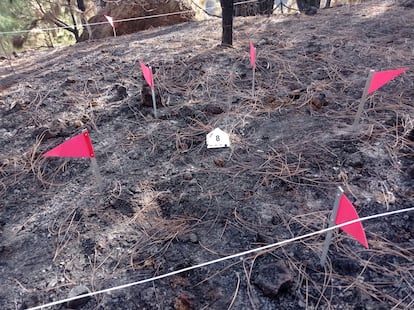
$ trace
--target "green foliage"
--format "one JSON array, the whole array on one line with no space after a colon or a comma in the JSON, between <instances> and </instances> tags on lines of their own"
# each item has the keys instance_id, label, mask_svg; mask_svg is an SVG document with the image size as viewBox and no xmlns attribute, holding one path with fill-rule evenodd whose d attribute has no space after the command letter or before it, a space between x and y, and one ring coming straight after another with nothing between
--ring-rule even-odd
<instances>
[{"instance_id":1,"label":"green foliage","mask_svg":"<svg viewBox=\"0 0 414 310\"><path fill-rule=\"evenodd\" d=\"M0 3L0 32L4 32L17 31L25 29L26 25L26 19L21 16L27 11L29 1L18 0L14 0L11 2L7 0L2 0ZM12 35L2 35L0 38L3 44L3 47L8 51L12 50L10 39ZM3 49L0 51L1 55L4 52Z\"/></svg>"},{"instance_id":2,"label":"green foliage","mask_svg":"<svg viewBox=\"0 0 414 310\"><path fill-rule=\"evenodd\" d=\"M28 30L39 28L52 28L66 26L74 28L74 17L78 30L81 31L79 14L80 11L75 9L77 1L57 0L0 0L0 32L8 32ZM75 42L74 34L66 30L60 29L40 33L35 31L12 34L0 35L0 39L9 51L13 49L11 41L15 42L19 40L24 42L24 47L29 49L44 46L67 45ZM93 0L85 1L86 6L92 7ZM73 7L67 6L69 1Z\"/></svg>"},{"instance_id":3,"label":"green foliage","mask_svg":"<svg viewBox=\"0 0 414 310\"><path fill-rule=\"evenodd\" d=\"M30 7L30 2L32 1L14 0L11 2L7 0L2 0L4 1L0 1L0 32L9 31L23 30L26 25L27 21L27 16L30 16L32 13Z\"/></svg>"}]
</instances>

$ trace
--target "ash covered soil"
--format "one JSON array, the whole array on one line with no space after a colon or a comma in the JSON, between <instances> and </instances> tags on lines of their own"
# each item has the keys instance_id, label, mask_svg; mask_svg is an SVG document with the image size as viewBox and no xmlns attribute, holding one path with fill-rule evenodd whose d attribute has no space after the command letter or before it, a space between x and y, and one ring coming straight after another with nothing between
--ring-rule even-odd
<instances>
[{"instance_id":1,"label":"ash covered soil","mask_svg":"<svg viewBox=\"0 0 414 310\"><path fill-rule=\"evenodd\" d=\"M14 72L2 60L0 104L0 198L0 304L2 309L30 308L90 290L97 291L152 277L326 228L337 186L342 186L361 217L414 206L414 146L414 31L414 10L397 6L392 0L319 11L316 16L282 16L235 18L233 48L221 48L221 19L194 22L56 49L24 54L13 60ZM195 269L150 282L94 296L87 300L50 307L56 309L359 309L412 309L414 304L414 213L403 214L364 221L369 247L365 248L342 232L336 230L325 268L318 265L325 234L318 235L271 249ZM43 153L85 129L89 130L104 183L102 192L98 190L88 159L43 158ZM386 70L404 67L410 69L368 97L358 133L350 132L369 69ZM153 117L139 63L139 59L152 66L159 100L157 119ZM230 148L206 149L206 134L216 127L228 132L232 143ZM254 98L251 91L252 73L249 60L249 39L255 43L257 50L256 92Z\"/></svg>"}]
</instances>

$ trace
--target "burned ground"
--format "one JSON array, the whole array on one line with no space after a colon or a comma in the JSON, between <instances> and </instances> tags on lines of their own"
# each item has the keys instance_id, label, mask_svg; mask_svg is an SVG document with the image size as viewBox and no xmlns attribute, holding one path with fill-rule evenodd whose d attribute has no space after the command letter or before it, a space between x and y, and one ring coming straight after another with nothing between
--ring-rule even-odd
<instances>
[{"instance_id":1,"label":"burned ground","mask_svg":"<svg viewBox=\"0 0 414 310\"><path fill-rule=\"evenodd\" d=\"M74 288L95 291L141 280L322 229L326 227L337 186L342 186L361 217L413 206L414 137L413 78L413 10L396 6L391 0L379 3L371 2L357 6L358 10L343 7L320 11L317 16L255 17L235 19L234 48L220 48L221 20L188 23L110 39L80 43L71 47L25 54L13 60L14 73L3 60L0 104L2 149L0 158L1 234L0 254L1 280L0 303L3 309L28 308L67 297ZM319 256L325 235L319 235L265 251L211 265L152 282L95 296L81 305L81 309L407 309L413 307L414 267L414 213L364 221L370 249L365 249L342 232L335 232L326 267L319 266ZM89 128L105 188L99 192L87 159L43 158L44 152L83 130ZM369 69L383 70L408 67L408 71L383 87L368 98L358 133L350 132ZM141 95L143 80L139 66L139 59L154 67L155 84L161 100L158 119L153 118L151 107L144 106ZM206 149L205 135L217 126L229 133L233 145L225 149ZM249 61L249 39L255 43L257 50L256 92L253 98L251 91L252 72Z\"/></svg>"}]
</instances>

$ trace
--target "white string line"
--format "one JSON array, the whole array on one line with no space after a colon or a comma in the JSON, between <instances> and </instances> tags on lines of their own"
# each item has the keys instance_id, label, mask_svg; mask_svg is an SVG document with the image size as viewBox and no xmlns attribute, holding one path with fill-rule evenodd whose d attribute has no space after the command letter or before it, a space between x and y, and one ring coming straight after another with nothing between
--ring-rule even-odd
<instances>
[{"instance_id":1,"label":"white string line","mask_svg":"<svg viewBox=\"0 0 414 310\"><path fill-rule=\"evenodd\" d=\"M235 6L249 3L258 2L261 0L248 0L250 1L238 2L233 3L233 6Z\"/></svg>"},{"instance_id":2,"label":"white string line","mask_svg":"<svg viewBox=\"0 0 414 310\"><path fill-rule=\"evenodd\" d=\"M253 249L238 253L228 256L202 263L165 274L142 280L118 286L89 293L64 299L39 306L26 309L29 310L35 310L62 304L71 301L100 294L107 293L117 290L119 290L145 283L150 282L168 277L185 272L204 267L213 264L239 257L276 247L280 247L293 242L327 232L328 231L351 224L368 220L387 216L412 211L414 211L414 207L409 208L363 217L334 226L314 232L299 236L276 243Z\"/></svg>"},{"instance_id":3,"label":"white string line","mask_svg":"<svg viewBox=\"0 0 414 310\"><path fill-rule=\"evenodd\" d=\"M130 21L146 19L169 16L184 14L193 12L193 10L186 10L182 11L167 13L152 15L137 17L130 18L117 20L113 20L114 23L126 22ZM42 32L53 31L63 29L69 29L74 26L64 26L62 27L56 27L44 28L28 30L10 31L0 32L0 35L13 34L17 34L33 32ZM86 24L78 24L75 26L80 26L85 27L98 25L109 24L108 20L102 22L98 22ZM260 0L251 0L244 2L237 2L232 5L234 6L249 3L257 2ZM221 4L216 4L216 5L205 8L205 10L210 9L218 8Z\"/></svg>"},{"instance_id":4,"label":"white string line","mask_svg":"<svg viewBox=\"0 0 414 310\"><path fill-rule=\"evenodd\" d=\"M113 20L114 23L119 22L124 22L137 20L154 18L167 16L183 14L194 12L191 10L185 10L187 11L183 11L167 13L153 15L131 18L117 20ZM43 32L56 30L63 29L68 29L73 27L71 26L66 26L64 27L58 27L44 28L29 30L12 31L0 32L0 36L2 34L15 34L19 33L38 32ZM102 22L98 22L86 24L80 24L76 25L79 26L86 27L87 25L91 26L98 25L109 24L108 20Z\"/></svg>"}]
</instances>

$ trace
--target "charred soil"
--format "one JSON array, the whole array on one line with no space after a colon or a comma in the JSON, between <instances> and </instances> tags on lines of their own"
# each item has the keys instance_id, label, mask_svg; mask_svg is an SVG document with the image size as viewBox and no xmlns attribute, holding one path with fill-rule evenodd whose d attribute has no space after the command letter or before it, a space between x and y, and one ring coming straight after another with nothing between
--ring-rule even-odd
<instances>
[{"instance_id":1,"label":"charred soil","mask_svg":"<svg viewBox=\"0 0 414 310\"><path fill-rule=\"evenodd\" d=\"M414 206L414 146L414 51L414 10L396 6L392 0L319 11L315 16L280 16L235 18L233 48L220 48L221 20L191 22L119 37L80 43L70 47L25 54L13 60L14 71L2 60L0 104L0 199L0 303L2 309L29 308L88 291L96 291L141 280L322 229L327 225L337 186L342 186L361 217ZM414 213L364 221L369 247L364 248L344 233L336 230L325 268L318 264L325 235L319 235L257 253L226 261L72 303L51 307L57 309L281 309L407 309L414 306ZM43 153L84 129L89 130L104 183L100 192L87 159L43 158ZM357 134L350 132L369 70L387 70L409 66L408 71L384 86L368 98ZM153 67L158 103L158 118L153 118L151 105L146 107L139 59ZM231 147L222 149L206 149L206 134L217 126L230 134ZM251 39L257 47L256 89L253 97L251 88L252 78L248 47Z\"/></svg>"}]
</instances>

